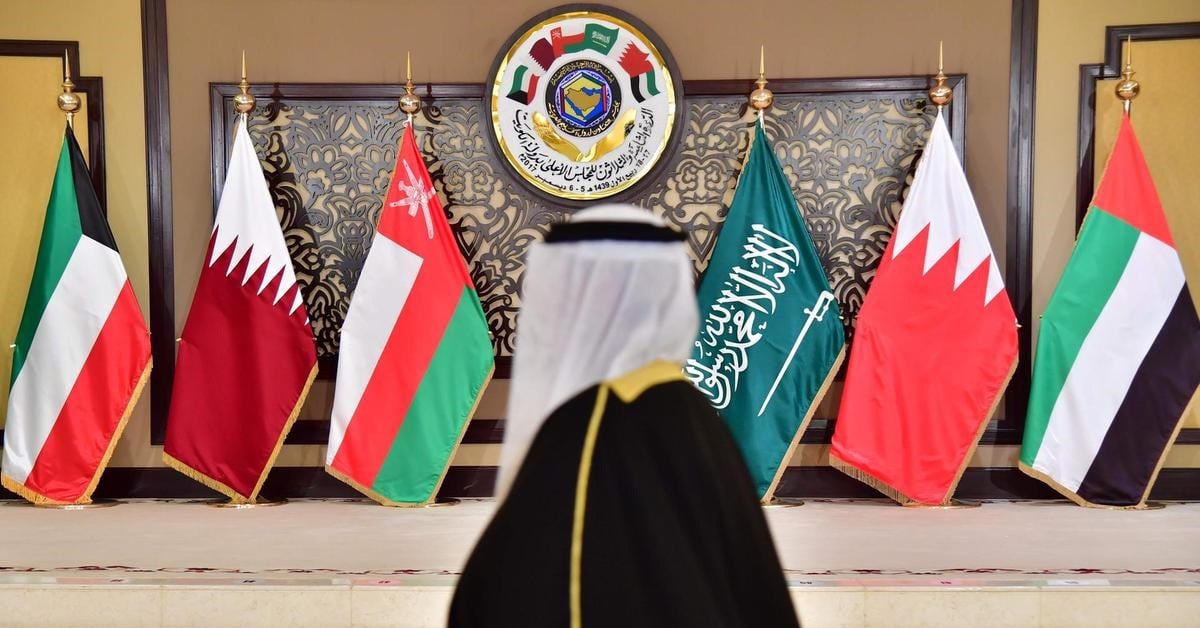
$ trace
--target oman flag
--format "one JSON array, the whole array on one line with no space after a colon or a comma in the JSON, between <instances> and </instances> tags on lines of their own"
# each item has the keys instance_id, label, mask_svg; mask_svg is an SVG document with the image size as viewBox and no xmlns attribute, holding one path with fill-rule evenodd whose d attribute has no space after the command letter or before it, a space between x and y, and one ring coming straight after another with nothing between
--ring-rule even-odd
<instances>
[{"instance_id":1,"label":"oman flag","mask_svg":"<svg viewBox=\"0 0 1200 628\"><path fill-rule=\"evenodd\" d=\"M166 464L239 502L254 502L317 372L315 348L306 312L273 203L243 116L236 125L229 167L200 277L179 345L164 453Z\"/></svg>"},{"instance_id":2,"label":"oman flag","mask_svg":"<svg viewBox=\"0 0 1200 628\"><path fill-rule=\"evenodd\" d=\"M395 168L372 244L342 328L337 379L326 463L330 473L383 505L418 505L433 501L453 454L493 369L493 351L486 320L469 274L415 142L411 124L404 131Z\"/></svg>"},{"instance_id":3,"label":"oman flag","mask_svg":"<svg viewBox=\"0 0 1200 628\"><path fill-rule=\"evenodd\" d=\"M967 182L944 121L939 112L892 238L860 312L830 454L832 465L903 503L947 504L978 440L1016 365L1017 345L1015 316Z\"/></svg>"},{"instance_id":4,"label":"oman flag","mask_svg":"<svg viewBox=\"0 0 1200 628\"><path fill-rule=\"evenodd\" d=\"M1143 508L1156 476L1200 386L1200 324L1160 201L1128 117L1124 117L1112 152L1069 261L1044 314L1034 364L1030 401L1020 461L1022 471L1041 479L1080 505Z\"/></svg>"},{"instance_id":5,"label":"oman flag","mask_svg":"<svg viewBox=\"0 0 1200 628\"><path fill-rule=\"evenodd\" d=\"M0 477L4 487L35 503L87 503L150 373L150 345L147 329L72 129L67 126L45 218L35 266L13 352L11 389L4 435L3 461Z\"/></svg>"}]
</instances>

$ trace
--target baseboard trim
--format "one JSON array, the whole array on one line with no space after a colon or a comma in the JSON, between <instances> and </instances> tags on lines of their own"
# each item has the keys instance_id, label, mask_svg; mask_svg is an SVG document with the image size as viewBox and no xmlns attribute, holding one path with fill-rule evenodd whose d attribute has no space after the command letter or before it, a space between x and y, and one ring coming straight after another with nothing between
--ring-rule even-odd
<instances>
[{"instance_id":1,"label":"baseboard trim","mask_svg":"<svg viewBox=\"0 0 1200 628\"><path fill-rule=\"evenodd\" d=\"M94 493L97 498L124 499L167 498L195 499L220 497L217 493L173 470L166 468L108 468ZM1062 499L1059 495L1047 486L1014 468L1004 467L978 467L966 469L955 496L964 499ZM880 497L879 493L830 467L791 467L784 472L776 494L782 497L825 498L861 498ZM261 492L265 497L308 498L352 498L361 496L358 492L334 478L318 467L276 467L269 475ZM476 498L492 496L497 474L496 466L453 466L448 472L440 492L440 496ZM1162 470L1150 499L1200 501L1200 468L1168 468ZM16 495L0 488L0 499L17 499Z\"/></svg>"}]
</instances>

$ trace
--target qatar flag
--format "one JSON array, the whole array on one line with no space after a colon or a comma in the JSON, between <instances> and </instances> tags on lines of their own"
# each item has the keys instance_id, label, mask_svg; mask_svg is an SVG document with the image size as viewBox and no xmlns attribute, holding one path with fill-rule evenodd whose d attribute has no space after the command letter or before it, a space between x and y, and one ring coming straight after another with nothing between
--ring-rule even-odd
<instances>
[{"instance_id":1,"label":"qatar flag","mask_svg":"<svg viewBox=\"0 0 1200 628\"><path fill-rule=\"evenodd\" d=\"M1016 318L988 239L944 121L939 112L891 241L859 315L830 456L833 466L903 503L947 504L1017 364Z\"/></svg>"},{"instance_id":2,"label":"qatar flag","mask_svg":"<svg viewBox=\"0 0 1200 628\"><path fill-rule=\"evenodd\" d=\"M165 463L237 502L254 501L317 372L315 347L306 311L272 199L243 118L236 125L231 160L199 281L180 341L164 451Z\"/></svg>"}]
</instances>

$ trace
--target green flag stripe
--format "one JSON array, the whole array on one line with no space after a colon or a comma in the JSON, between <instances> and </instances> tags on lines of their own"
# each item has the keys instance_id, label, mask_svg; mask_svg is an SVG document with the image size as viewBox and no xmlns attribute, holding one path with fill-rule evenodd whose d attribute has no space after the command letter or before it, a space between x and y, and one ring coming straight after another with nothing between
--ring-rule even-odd
<instances>
[{"instance_id":1,"label":"green flag stripe","mask_svg":"<svg viewBox=\"0 0 1200 628\"><path fill-rule=\"evenodd\" d=\"M1093 205L1080 233L1078 242L1042 318L1035 359L1028 414L1020 460L1027 465L1032 465L1040 448L1052 411L1083 344L1125 270L1140 232L1125 222Z\"/></svg>"},{"instance_id":2,"label":"green flag stripe","mask_svg":"<svg viewBox=\"0 0 1200 628\"><path fill-rule=\"evenodd\" d=\"M658 88L656 84L656 72L652 70L644 75L647 77L647 90L650 95L657 95L660 93Z\"/></svg>"},{"instance_id":3,"label":"green flag stripe","mask_svg":"<svg viewBox=\"0 0 1200 628\"><path fill-rule=\"evenodd\" d=\"M413 400L372 487L374 491L395 502L408 503L421 503L431 498L484 384L492 365L493 353L483 313L471 287L466 287L417 390Z\"/></svg>"},{"instance_id":4,"label":"green flag stripe","mask_svg":"<svg viewBox=\"0 0 1200 628\"><path fill-rule=\"evenodd\" d=\"M54 292L82 234L68 142L64 139L53 183L39 246L36 262L15 344L10 384L16 381L26 359L31 344L49 300Z\"/></svg>"}]
</instances>

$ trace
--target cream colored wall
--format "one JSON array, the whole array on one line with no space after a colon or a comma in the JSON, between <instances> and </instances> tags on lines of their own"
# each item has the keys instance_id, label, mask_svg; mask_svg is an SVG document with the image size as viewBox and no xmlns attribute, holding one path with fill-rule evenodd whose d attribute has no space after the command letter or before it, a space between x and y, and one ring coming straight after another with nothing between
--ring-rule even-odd
<instances>
[{"instance_id":1,"label":"cream colored wall","mask_svg":"<svg viewBox=\"0 0 1200 628\"><path fill-rule=\"evenodd\" d=\"M1079 65L1103 62L1105 26L1200 21L1200 3L1182 0L1041 0L1039 12L1034 163L1033 311L1035 339L1038 328L1037 318L1043 312L1074 245L1075 233ZM1144 121L1146 133L1139 132L1139 139L1168 214L1195 213L1200 190L1195 147L1200 144L1194 96L1196 83L1195 74L1172 77L1181 84L1177 109L1161 101L1165 78L1159 69L1142 68L1137 77L1146 81L1140 100L1134 103L1135 126L1142 126L1141 117L1159 114L1159 119ZM1115 134L1114 101L1111 84L1101 84L1096 92L1099 111L1096 162L1102 169ZM1175 445L1165 466L1200 467L1200 446ZM1141 57L1139 47L1146 46L1147 62L1154 59L1152 51L1164 47L1158 44L1134 42L1135 64ZM1181 159L1193 159L1191 169L1175 170ZM1200 427L1200 420L1194 416L1187 425ZM1194 54L1185 46L1180 54ZM1174 207L1187 201L1188 207Z\"/></svg>"},{"instance_id":2,"label":"cream colored wall","mask_svg":"<svg viewBox=\"0 0 1200 628\"><path fill-rule=\"evenodd\" d=\"M7 242L0 250L0 309L0 427L4 426L11 373L11 352L3 351L16 338L36 260L50 190L63 140L64 116L57 108L56 99L62 80L62 58L2 56L0 60L0 85L20 85L21 89L12 91L0 100L0 137L7 139L0 143L0 190L5 190L4 199L0 204L3 209ZM87 124L81 122L74 133L84 153L88 155ZM86 94L76 119L86 121Z\"/></svg>"},{"instance_id":3,"label":"cream colored wall","mask_svg":"<svg viewBox=\"0 0 1200 628\"><path fill-rule=\"evenodd\" d=\"M177 327L183 327L212 223L208 83L236 81L240 51L246 49L251 82L399 82L406 50L411 50L416 82L482 82L500 46L524 21L542 11L563 4L563 0L457 0L452 3L396 2L392 0L258 0L250 3L239 0L167 0L171 93ZM1005 255L1009 31L1012 2L1003 0L881 2L877 0L845 0L836 3L782 2L775 0L674 0L670 1L608 0L604 3L629 11L653 28L671 50L685 79L754 78L760 44L765 45L768 77L814 77L934 74L938 39L945 40L946 72L969 74L966 169L1002 269Z\"/></svg>"},{"instance_id":4,"label":"cream colored wall","mask_svg":"<svg viewBox=\"0 0 1200 628\"><path fill-rule=\"evenodd\" d=\"M211 182L208 83L236 81L240 51L246 49L250 82L397 82L401 76L405 51L411 49L416 82L484 82L491 62L506 38L535 14L563 3L559 0L513 0L503 3L467 0L446 3L400 3L389 0L357 0L348 3L329 0L207 0L167 0L171 93L177 326L183 327L211 227ZM756 75L758 46L765 45L768 77L888 76L935 73L937 40L944 39L947 72L969 74L966 169L1002 268L1005 254L1009 30L1012 9L1009 0L976 0L958 5L935 0L886 3L873 0L847 0L837 3L790 3L766 0L679 0L656 2L609 0L605 3L629 11L652 27L671 50L685 79L750 79ZM507 383L495 379L485 395L476 418L503 418ZM280 465L321 465L323 446L285 446L278 461ZM317 382L300 419L327 417L332 389L328 382ZM470 445L462 447L453 464L495 464L497 445ZM820 460L828 447L803 446L796 462Z\"/></svg>"},{"instance_id":5,"label":"cream colored wall","mask_svg":"<svg viewBox=\"0 0 1200 628\"><path fill-rule=\"evenodd\" d=\"M1036 319L1043 311L1073 247L1075 235L1075 180L1077 165L1077 134L1079 65L1103 61L1105 26L1194 21L1200 21L1200 2L1176 0L1043 0L1039 4L1039 21L1035 115L1033 237L1033 310ZM1196 120L1180 120L1180 128L1195 127ZM1151 147L1143 145L1149 155Z\"/></svg>"},{"instance_id":6,"label":"cream colored wall","mask_svg":"<svg viewBox=\"0 0 1200 628\"><path fill-rule=\"evenodd\" d=\"M147 186L140 16L140 0L109 0L86 2L24 2L0 1L0 39L69 40L79 41L82 75L103 77L107 184L108 218L144 315L148 313ZM149 397L148 392L141 400L131 417L126 433L113 458L113 464L129 464L132 460L130 453L145 448L137 442L141 437L148 441ZM54 161L45 164L47 181L53 176ZM54 155L62 139L57 135L51 141ZM46 196L36 210L44 214ZM5 92L19 87L4 83ZM56 91L45 96L52 104ZM1 141L8 143L12 138L6 135ZM50 190L46 182L42 195Z\"/></svg>"}]
</instances>

